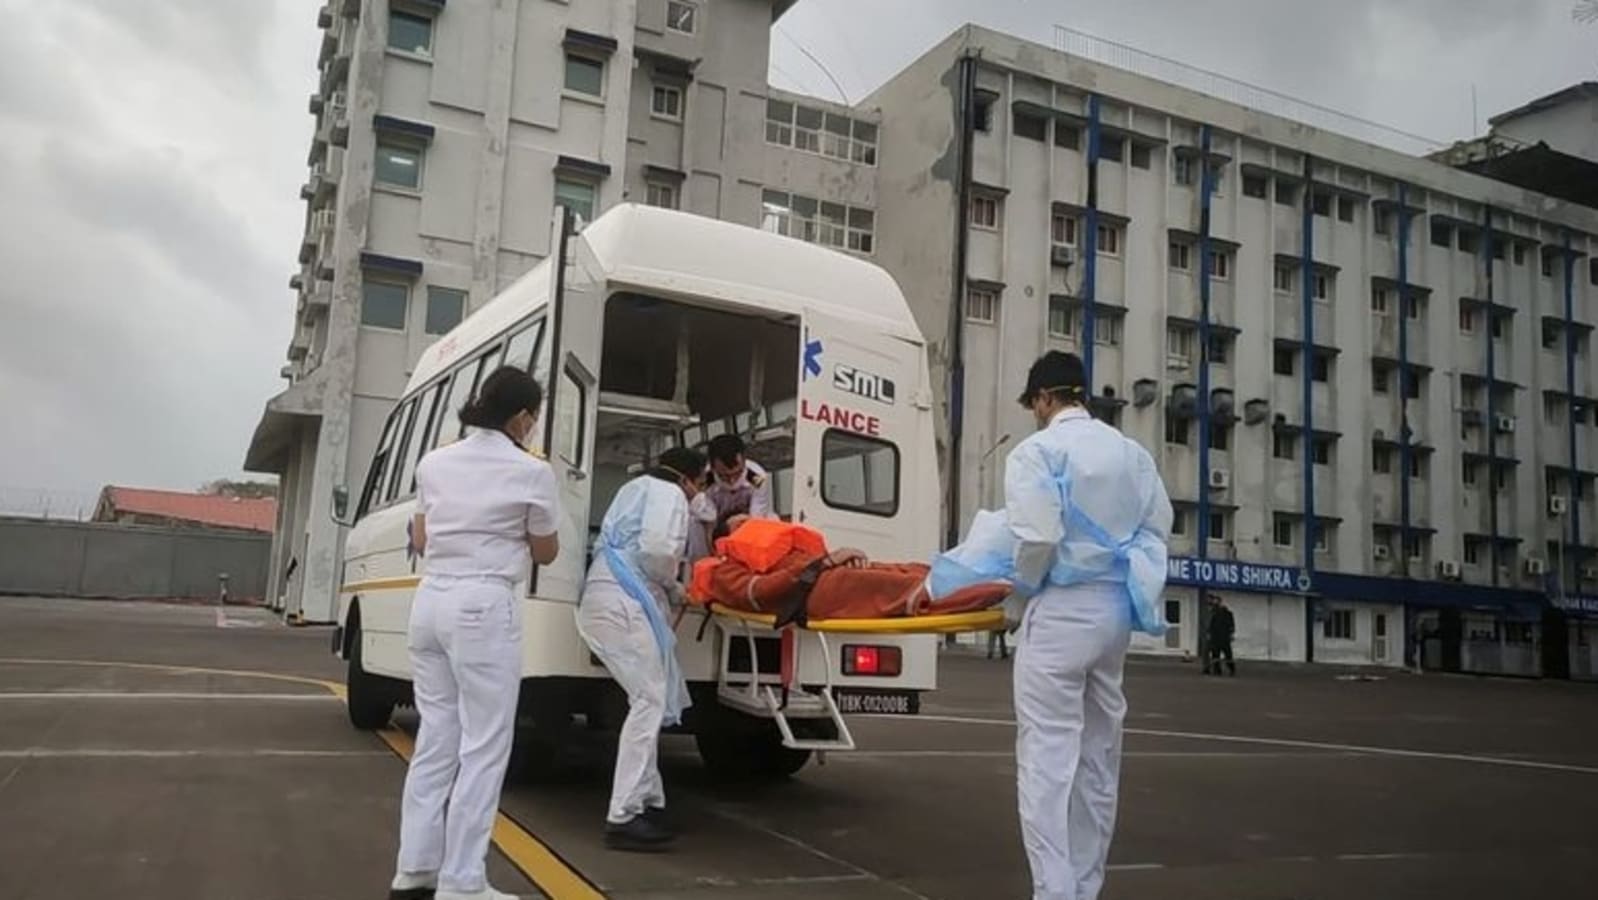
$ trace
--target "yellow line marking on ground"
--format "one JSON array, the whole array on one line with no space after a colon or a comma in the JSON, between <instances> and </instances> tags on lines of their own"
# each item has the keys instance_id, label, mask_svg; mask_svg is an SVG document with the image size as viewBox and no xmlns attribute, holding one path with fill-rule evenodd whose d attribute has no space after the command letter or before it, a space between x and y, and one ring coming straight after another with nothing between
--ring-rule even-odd
<instances>
[{"instance_id":1,"label":"yellow line marking on ground","mask_svg":"<svg viewBox=\"0 0 1598 900\"><path fill-rule=\"evenodd\" d=\"M339 588L340 593L353 593L374 591L397 590L417 587L421 581L421 576L411 575L366 580L344 584Z\"/></svg>"},{"instance_id":2,"label":"yellow line marking on ground","mask_svg":"<svg viewBox=\"0 0 1598 900\"><path fill-rule=\"evenodd\" d=\"M605 895L549 847L504 812L497 812L492 833L493 843L511 863L551 900L604 900ZM248 677L320 687L343 700L348 699L344 684L323 679L251 670L231 670L203 667L97 660L73 660L0 657L0 665L17 665L111 667L182 674L199 674L236 677ZM415 744L409 734L394 726L379 731L377 735L398 757L409 762Z\"/></svg>"}]
</instances>

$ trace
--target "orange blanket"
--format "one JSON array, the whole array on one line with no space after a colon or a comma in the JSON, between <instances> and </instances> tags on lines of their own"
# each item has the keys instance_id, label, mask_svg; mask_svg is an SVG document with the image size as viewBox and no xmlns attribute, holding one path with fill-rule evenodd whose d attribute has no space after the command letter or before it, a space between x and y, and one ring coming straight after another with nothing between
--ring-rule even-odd
<instances>
[{"instance_id":1,"label":"orange blanket","mask_svg":"<svg viewBox=\"0 0 1598 900\"><path fill-rule=\"evenodd\" d=\"M826 554L795 548L763 573L731 557L711 557L695 564L693 598L703 604L716 603L741 611L777 613L779 624L807 619L884 618L967 612L995 606L1006 598L1011 588L1003 583L976 585L934 602L925 589L929 566L916 563L878 563L855 567L820 568L808 593L804 594L801 575Z\"/></svg>"}]
</instances>

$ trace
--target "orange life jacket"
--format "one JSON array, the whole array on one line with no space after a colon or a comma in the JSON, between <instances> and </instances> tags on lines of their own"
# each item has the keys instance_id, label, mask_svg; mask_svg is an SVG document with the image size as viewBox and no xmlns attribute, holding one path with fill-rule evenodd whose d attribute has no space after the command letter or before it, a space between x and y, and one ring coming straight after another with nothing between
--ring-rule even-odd
<instances>
[{"instance_id":1,"label":"orange life jacket","mask_svg":"<svg viewBox=\"0 0 1598 900\"><path fill-rule=\"evenodd\" d=\"M772 519L750 519L731 534L716 541L717 555L734 559L758 574L768 572L790 553L796 550L809 554L822 555L827 553L825 540L820 533L805 526Z\"/></svg>"}]
</instances>

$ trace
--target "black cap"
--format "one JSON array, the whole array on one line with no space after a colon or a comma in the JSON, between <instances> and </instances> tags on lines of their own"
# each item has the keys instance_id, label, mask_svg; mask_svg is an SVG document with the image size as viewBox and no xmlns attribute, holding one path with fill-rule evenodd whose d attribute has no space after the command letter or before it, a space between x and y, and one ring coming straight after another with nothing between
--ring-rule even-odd
<instances>
[{"instance_id":1,"label":"black cap","mask_svg":"<svg viewBox=\"0 0 1598 900\"><path fill-rule=\"evenodd\" d=\"M1025 390L1018 400L1021 405L1029 407L1039 394L1047 392L1059 393L1067 400L1079 402L1084 398L1087 388L1087 379L1084 362L1075 354L1058 351L1050 351L1035 361L1029 370Z\"/></svg>"}]
</instances>

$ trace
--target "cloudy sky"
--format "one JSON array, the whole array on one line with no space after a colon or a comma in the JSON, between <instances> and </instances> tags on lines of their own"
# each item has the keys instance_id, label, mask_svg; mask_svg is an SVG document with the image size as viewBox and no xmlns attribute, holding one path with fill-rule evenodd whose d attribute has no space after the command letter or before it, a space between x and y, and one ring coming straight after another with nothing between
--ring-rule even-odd
<instances>
[{"instance_id":1,"label":"cloudy sky","mask_svg":"<svg viewBox=\"0 0 1598 900\"><path fill-rule=\"evenodd\" d=\"M36 490L81 495L109 482L188 489L214 477L236 475L264 399L277 391L295 303L288 289L304 212L298 197L312 122L304 107L315 82L316 0L0 0L0 160L0 400L0 508ZM784 87L835 97L839 91L805 51L819 60L854 101L967 19L1047 43L1061 24L1445 141L1471 134L1471 85L1476 85L1481 118L1577 80L1598 78L1598 27L1573 23L1570 0L1157 0L801 0L773 34L773 82Z\"/></svg>"}]
</instances>

